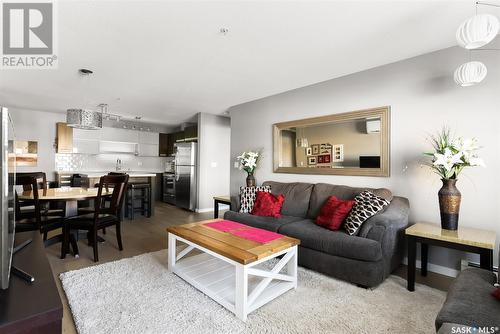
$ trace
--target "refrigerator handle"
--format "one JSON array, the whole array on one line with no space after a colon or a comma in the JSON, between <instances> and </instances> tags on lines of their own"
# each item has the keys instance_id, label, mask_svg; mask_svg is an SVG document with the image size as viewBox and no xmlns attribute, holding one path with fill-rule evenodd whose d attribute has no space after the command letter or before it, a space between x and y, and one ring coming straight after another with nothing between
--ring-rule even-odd
<instances>
[{"instance_id":1,"label":"refrigerator handle","mask_svg":"<svg viewBox=\"0 0 500 334\"><path fill-rule=\"evenodd\" d=\"M175 181L179 181L178 167L176 163L174 169Z\"/></svg>"}]
</instances>

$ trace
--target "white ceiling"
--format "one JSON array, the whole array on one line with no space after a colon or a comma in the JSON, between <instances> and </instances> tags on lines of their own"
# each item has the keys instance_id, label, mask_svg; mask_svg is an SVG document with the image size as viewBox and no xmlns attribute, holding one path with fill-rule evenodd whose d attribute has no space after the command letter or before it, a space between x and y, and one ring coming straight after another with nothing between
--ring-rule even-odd
<instances>
[{"instance_id":1,"label":"white ceiling","mask_svg":"<svg viewBox=\"0 0 500 334\"><path fill-rule=\"evenodd\" d=\"M145 120L166 124L177 124L190 118L197 112L222 114L231 106L455 45L454 32L462 21L474 14L474 1L370 1L292 2L248 1L63 1L58 2L59 66L58 70L0 70L0 103L12 107L61 112L70 107L94 106L100 103L109 103L110 112L128 116L140 115ZM83 67L92 69L95 73L89 81L82 80L76 70ZM218 31L226 26L230 32L225 36Z\"/></svg>"}]
</instances>

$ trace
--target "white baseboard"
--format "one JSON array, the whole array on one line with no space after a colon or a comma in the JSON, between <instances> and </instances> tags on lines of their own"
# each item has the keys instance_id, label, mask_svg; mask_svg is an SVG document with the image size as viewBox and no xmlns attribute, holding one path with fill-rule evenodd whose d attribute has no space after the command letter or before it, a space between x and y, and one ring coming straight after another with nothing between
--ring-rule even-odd
<instances>
[{"instance_id":1,"label":"white baseboard","mask_svg":"<svg viewBox=\"0 0 500 334\"><path fill-rule=\"evenodd\" d=\"M210 208L206 208L198 209L197 207L196 212L198 213L213 212L214 210L214 208L212 207ZM219 204L219 210L227 210L229 209L229 205L221 204Z\"/></svg>"},{"instance_id":2,"label":"white baseboard","mask_svg":"<svg viewBox=\"0 0 500 334\"><path fill-rule=\"evenodd\" d=\"M455 269L449 268L444 266L433 264L429 262L427 267L429 272L432 272L451 277L456 277L459 273L460 271ZM421 261L417 259L416 263L416 267L420 269L421 267ZM403 261L404 264L407 265L408 261L407 257L405 257Z\"/></svg>"},{"instance_id":3,"label":"white baseboard","mask_svg":"<svg viewBox=\"0 0 500 334\"><path fill-rule=\"evenodd\" d=\"M196 212L199 213L212 212L215 210L212 208L208 208L198 209L197 207Z\"/></svg>"}]
</instances>

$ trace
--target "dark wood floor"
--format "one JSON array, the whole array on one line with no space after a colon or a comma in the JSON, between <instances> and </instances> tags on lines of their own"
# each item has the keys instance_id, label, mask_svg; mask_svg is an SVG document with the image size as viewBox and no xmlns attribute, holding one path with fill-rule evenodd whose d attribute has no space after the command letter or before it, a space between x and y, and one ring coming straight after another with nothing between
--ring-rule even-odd
<instances>
[{"instance_id":1,"label":"dark wood floor","mask_svg":"<svg viewBox=\"0 0 500 334\"><path fill-rule=\"evenodd\" d=\"M99 260L98 264L113 261L163 249L167 247L166 227L206 219L212 219L212 212L204 213L195 213L179 209L169 204L157 202L154 217L148 218L140 218L133 221L125 220L122 227L122 233L124 248L122 252L117 249L115 230L111 227L105 236L106 242L99 244ZM45 249L54 274L64 306L63 333L77 333L74 324L64 292L61 287L58 275L63 272L96 265L92 260L92 248L87 246L86 242L80 241L79 245L80 255L77 259L70 255L64 260L60 260L60 244L53 245ZM420 277L417 272L417 282L425 284L441 290L446 290L452 280L448 277L437 274L431 273L425 278ZM401 277L405 277L407 267L403 266L395 272Z\"/></svg>"}]
</instances>

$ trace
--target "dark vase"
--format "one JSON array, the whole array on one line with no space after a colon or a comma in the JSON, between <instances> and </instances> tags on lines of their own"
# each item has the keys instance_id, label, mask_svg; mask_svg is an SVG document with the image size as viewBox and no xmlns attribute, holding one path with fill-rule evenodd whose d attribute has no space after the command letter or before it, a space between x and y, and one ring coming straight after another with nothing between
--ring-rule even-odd
<instances>
[{"instance_id":1,"label":"dark vase","mask_svg":"<svg viewBox=\"0 0 500 334\"><path fill-rule=\"evenodd\" d=\"M256 180L253 174L248 174L247 178L246 179L246 183L247 187L255 187L256 185Z\"/></svg>"},{"instance_id":2,"label":"dark vase","mask_svg":"<svg viewBox=\"0 0 500 334\"><path fill-rule=\"evenodd\" d=\"M442 188L438 192L440 211L441 221L441 228L449 230L457 230L458 226L459 212L460 209L461 195L460 191L456 187L457 179L442 179L443 184Z\"/></svg>"}]
</instances>

